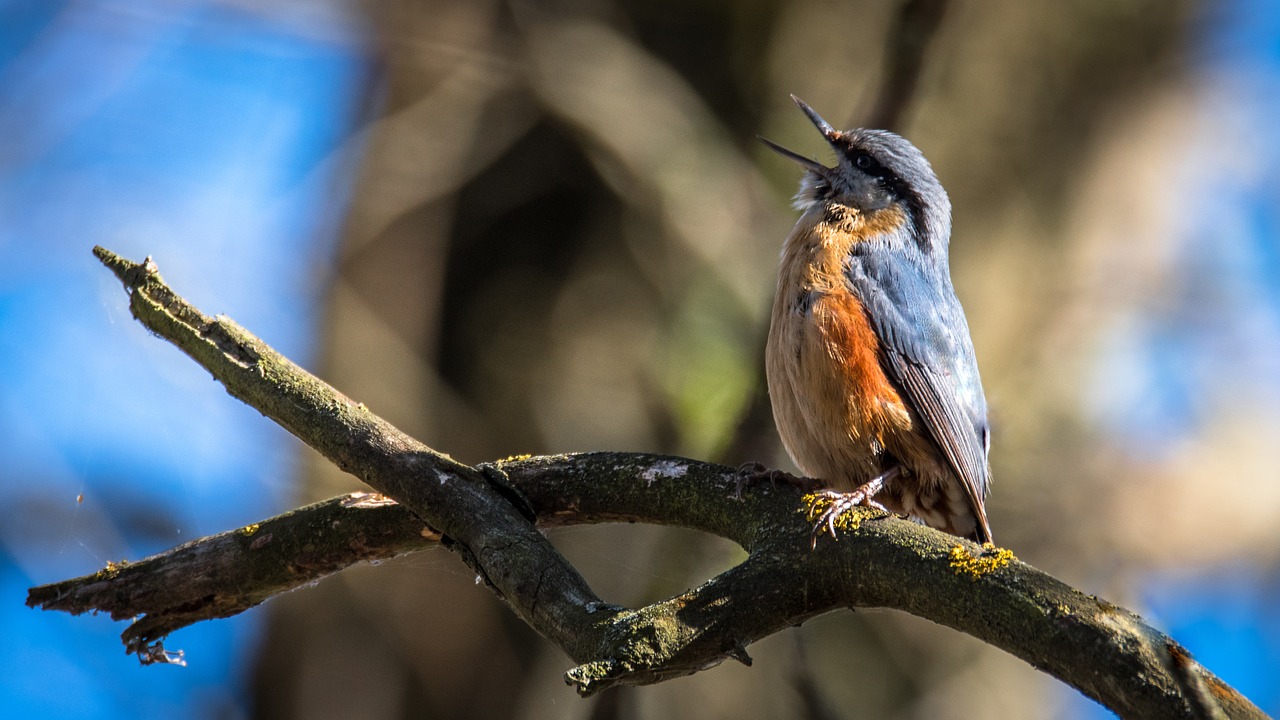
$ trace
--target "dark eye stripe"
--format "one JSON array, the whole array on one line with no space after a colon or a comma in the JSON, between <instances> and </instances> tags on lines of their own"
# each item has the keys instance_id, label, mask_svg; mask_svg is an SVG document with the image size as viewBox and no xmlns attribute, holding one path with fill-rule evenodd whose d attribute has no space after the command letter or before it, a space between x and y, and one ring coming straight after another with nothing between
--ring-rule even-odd
<instances>
[{"instance_id":1,"label":"dark eye stripe","mask_svg":"<svg viewBox=\"0 0 1280 720\"><path fill-rule=\"evenodd\" d=\"M878 179L882 187L901 198L906 199L912 195L910 186L891 170L883 165L868 152L859 150L852 150L851 157L853 165L866 174Z\"/></svg>"},{"instance_id":2,"label":"dark eye stripe","mask_svg":"<svg viewBox=\"0 0 1280 720\"><path fill-rule=\"evenodd\" d=\"M865 173L874 177L881 178L890 181L896 180L896 176L887 168L869 154L865 152L857 152L852 159L854 165Z\"/></svg>"}]
</instances>

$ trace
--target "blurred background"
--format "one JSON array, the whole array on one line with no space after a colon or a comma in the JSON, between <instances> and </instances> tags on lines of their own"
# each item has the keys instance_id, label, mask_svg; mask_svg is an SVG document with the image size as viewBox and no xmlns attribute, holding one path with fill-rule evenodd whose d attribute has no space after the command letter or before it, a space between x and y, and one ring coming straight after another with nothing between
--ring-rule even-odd
<instances>
[{"instance_id":1,"label":"blurred background","mask_svg":"<svg viewBox=\"0 0 1280 720\"><path fill-rule=\"evenodd\" d=\"M117 642L123 623L25 609L25 589L142 556L359 486L227 394L195 365L132 321L121 289L89 254L95 243L136 259L151 254L173 286L208 312L225 313L416 437L469 463L521 453L609 449L674 453L736 465L749 460L789 468L770 421L761 360L777 256L800 171L755 141L760 134L827 162L828 149L787 97L794 92L839 126L881 121L911 138L930 159L954 201L953 275L970 320L995 425L990 516L999 543L1065 581L1141 612L1272 715L1280 712L1280 124L1280 5L1261 0L1025 2L505 0L0 0L0 486L1 706L15 717L382 718L1107 718L1107 711L1014 658L950 630L892 611L835 612L753 646L754 667L727 664L692 677L581 700L560 680L571 661L513 618L450 553L430 552L349 571L235 618L180 631L166 644L186 650L189 667L141 666ZM687 532L632 526L560 529L551 536L607 600L636 606L687 589L741 559L736 546Z\"/></svg>"}]
</instances>

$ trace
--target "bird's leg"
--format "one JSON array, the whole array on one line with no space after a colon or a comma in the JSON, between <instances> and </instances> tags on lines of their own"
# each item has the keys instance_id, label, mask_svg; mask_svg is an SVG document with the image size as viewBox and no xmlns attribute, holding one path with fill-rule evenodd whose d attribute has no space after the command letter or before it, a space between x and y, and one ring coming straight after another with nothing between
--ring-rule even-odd
<instances>
[{"instance_id":1,"label":"bird's leg","mask_svg":"<svg viewBox=\"0 0 1280 720\"><path fill-rule=\"evenodd\" d=\"M846 512L858 506L868 506L889 513L887 508L872 498L883 489L885 484L902 473L902 466L896 465L849 492L841 492L829 489L823 490L820 494L831 499L831 504L817 519L813 527L811 537L811 548L816 547L817 539L824 529L830 534L832 538L838 541L835 524L836 520Z\"/></svg>"},{"instance_id":2,"label":"bird's leg","mask_svg":"<svg viewBox=\"0 0 1280 720\"><path fill-rule=\"evenodd\" d=\"M735 492L731 497L738 500L742 500L742 491L745 486L767 480L772 486L781 483L797 487L806 493L815 491L822 483L810 478L799 477L778 469L771 469L761 463L752 461L738 466Z\"/></svg>"}]
</instances>

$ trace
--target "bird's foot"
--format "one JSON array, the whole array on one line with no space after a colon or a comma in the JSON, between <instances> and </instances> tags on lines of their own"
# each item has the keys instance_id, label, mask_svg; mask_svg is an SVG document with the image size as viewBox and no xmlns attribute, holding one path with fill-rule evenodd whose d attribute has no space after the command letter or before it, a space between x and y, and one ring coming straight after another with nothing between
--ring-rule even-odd
<instances>
[{"instance_id":1,"label":"bird's foot","mask_svg":"<svg viewBox=\"0 0 1280 720\"><path fill-rule=\"evenodd\" d=\"M838 541L836 526L838 520L848 512L860 506L874 508L887 513L889 512L882 504L872 499L874 492L866 492L866 485L849 492L841 492L829 489L820 491L817 495L828 500L829 504L816 518L811 533L811 549L816 548L817 538L825 532Z\"/></svg>"},{"instance_id":2,"label":"bird's foot","mask_svg":"<svg viewBox=\"0 0 1280 720\"><path fill-rule=\"evenodd\" d=\"M829 489L823 490L816 494L830 503L815 517L811 535L811 549L815 548L818 537L825 532L838 541L836 529L837 521L848 512L859 506L874 508L888 514L892 514L885 506L875 500L874 496L882 490L885 483L898 475L901 471L899 467L894 467L851 491L841 492Z\"/></svg>"},{"instance_id":3,"label":"bird's foot","mask_svg":"<svg viewBox=\"0 0 1280 720\"><path fill-rule=\"evenodd\" d=\"M799 477L778 469L771 469L761 463L752 461L740 465L737 469L735 491L731 497L737 500L741 500L743 487L766 481L772 486L780 484L790 485L798 488L805 492L813 492L824 484L820 481L809 478Z\"/></svg>"}]
</instances>

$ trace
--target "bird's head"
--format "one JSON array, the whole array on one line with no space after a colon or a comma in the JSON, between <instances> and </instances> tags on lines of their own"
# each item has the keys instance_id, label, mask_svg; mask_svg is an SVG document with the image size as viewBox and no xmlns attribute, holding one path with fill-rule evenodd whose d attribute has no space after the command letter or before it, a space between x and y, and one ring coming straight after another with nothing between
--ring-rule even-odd
<instances>
[{"instance_id":1,"label":"bird's head","mask_svg":"<svg viewBox=\"0 0 1280 720\"><path fill-rule=\"evenodd\" d=\"M873 213L896 204L912 219L917 233L925 233L919 240L936 239L945 247L950 231L950 201L928 162L914 145L900 136L887 130L867 129L837 130L805 103L793 95L794 101L823 135L836 154L836 165L829 167L766 139L760 138L771 149L806 168L796 200L797 207L805 210L816 205L839 204L864 213Z\"/></svg>"}]
</instances>

